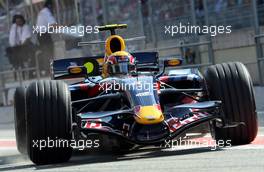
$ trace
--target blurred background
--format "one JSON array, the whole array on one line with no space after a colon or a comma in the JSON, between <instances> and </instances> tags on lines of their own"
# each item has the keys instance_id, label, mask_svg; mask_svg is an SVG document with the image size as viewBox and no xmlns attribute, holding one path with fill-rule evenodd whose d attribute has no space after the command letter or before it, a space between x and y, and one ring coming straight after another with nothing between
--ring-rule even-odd
<instances>
[{"instance_id":1,"label":"blurred background","mask_svg":"<svg viewBox=\"0 0 264 172\"><path fill-rule=\"evenodd\" d=\"M264 0L121 0L53 0L53 14L58 24L68 26L92 25L90 26L118 23L123 23L128 24L128 29L118 32L125 38L130 38L140 36L145 36L146 40L141 40L129 42L127 46L129 52L140 51L158 51L161 58L180 57L184 58L184 67L197 67L202 68L212 64L230 61L241 61L247 66L253 79L254 85L263 85L264 76L263 61L264 13ZM36 24L38 14L42 8L43 4L43 0L0 0L0 105L4 106L13 104L12 97L15 88L20 85L26 85L33 80L49 77L46 73L40 70L40 58L55 59L96 55L103 54L103 45L97 45L82 47L77 46L78 41L104 40L108 33L92 34L86 34L82 37L72 34L53 34L52 36L54 51L52 57L45 57L39 47L35 34L31 38L32 46L15 58L10 53L9 35L13 20L13 16L18 14L24 16L26 23L31 27ZM215 38L205 34L177 34L173 36L164 33L165 31L164 27L170 25L178 25L180 22L184 24L199 25L215 25L232 26L232 34L217 35Z\"/></svg>"}]
</instances>

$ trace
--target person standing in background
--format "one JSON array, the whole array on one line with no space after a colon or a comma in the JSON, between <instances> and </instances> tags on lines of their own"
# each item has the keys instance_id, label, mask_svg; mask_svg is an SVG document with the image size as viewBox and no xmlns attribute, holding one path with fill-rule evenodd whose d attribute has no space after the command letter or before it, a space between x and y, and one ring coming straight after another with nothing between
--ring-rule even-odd
<instances>
[{"instance_id":1,"label":"person standing in background","mask_svg":"<svg viewBox=\"0 0 264 172\"><path fill-rule=\"evenodd\" d=\"M25 44L26 42L30 41L32 34L32 32L29 26L27 25L25 20L23 16L21 15L14 15L13 19L13 23L10 30L9 39L9 43L11 47L13 47Z\"/></svg>"},{"instance_id":2,"label":"person standing in background","mask_svg":"<svg viewBox=\"0 0 264 172\"><path fill-rule=\"evenodd\" d=\"M188 42L186 41L183 42L182 40L180 43L181 47L180 49L181 53L182 58L183 57L185 65L186 64L195 64L195 57L196 57L195 53L191 47L187 47L183 45L186 44L188 44Z\"/></svg>"},{"instance_id":3,"label":"person standing in background","mask_svg":"<svg viewBox=\"0 0 264 172\"><path fill-rule=\"evenodd\" d=\"M32 65L32 64L34 60L34 47L31 41L32 35L32 31L28 25L27 26L25 18L22 15L18 14L13 16L12 26L11 27L9 35L9 41L10 47L6 48L7 55L9 58L10 63L12 64L14 69L16 70L20 68L22 69L27 65ZM24 79L24 72L22 72L23 73L22 75ZM15 78L17 79L17 77L15 74Z\"/></svg>"},{"instance_id":4,"label":"person standing in background","mask_svg":"<svg viewBox=\"0 0 264 172\"><path fill-rule=\"evenodd\" d=\"M48 75L50 70L49 71L50 63L50 59L52 59L54 55L54 46L52 38L50 33L47 32L47 30L49 25L50 26L56 27L57 25L57 23L55 18L53 15L52 11L53 7L53 3L52 0L46 0L46 1L42 9L38 14L37 19L37 27L43 29L44 26L46 29L41 31L41 32L45 32L47 33L45 33L41 35L38 34L38 39L41 52L41 57L39 58L41 75L46 76Z\"/></svg>"}]
</instances>

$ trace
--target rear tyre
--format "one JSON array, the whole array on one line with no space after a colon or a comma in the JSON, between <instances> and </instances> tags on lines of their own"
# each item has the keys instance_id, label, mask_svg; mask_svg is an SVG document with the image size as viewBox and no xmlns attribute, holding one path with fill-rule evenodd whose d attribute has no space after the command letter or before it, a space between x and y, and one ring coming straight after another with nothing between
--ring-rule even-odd
<instances>
[{"instance_id":1,"label":"rear tyre","mask_svg":"<svg viewBox=\"0 0 264 172\"><path fill-rule=\"evenodd\" d=\"M258 126L256 110L252 81L250 76L246 68L243 64L238 62L228 63L218 64L213 66L209 66L205 74L205 80L206 80L209 92L209 98L212 100L221 100L224 114L224 120L231 122L244 122L245 125L239 125L238 127L228 128L220 128L216 127L215 123L211 123L211 133L213 137L217 140L229 141L232 145L236 145L247 144L251 142L255 139L257 132Z\"/></svg>"},{"instance_id":2,"label":"rear tyre","mask_svg":"<svg viewBox=\"0 0 264 172\"><path fill-rule=\"evenodd\" d=\"M17 87L19 88L16 88L14 96L14 118L15 128L16 142L18 151L22 154L27 154L26 127L26 88L22 87Z\"/></svg>"},{"instance_id":3,"label":"rear tyre","mask_svg":"<svg viewBox=\"0 0 264 172\"><path fill-rule=\"evenodd\" d=\"M36 164L46 164L66 162L70 159L72 152L72 148L70 147L71 131L72 118L71 117L71 104L70 93L67 84L60 81L40 81L33 83L28 87L27 94L27 117L28 121L27 125L28 137L28 153L30 160Z\"/></svg>"}]
</instances>

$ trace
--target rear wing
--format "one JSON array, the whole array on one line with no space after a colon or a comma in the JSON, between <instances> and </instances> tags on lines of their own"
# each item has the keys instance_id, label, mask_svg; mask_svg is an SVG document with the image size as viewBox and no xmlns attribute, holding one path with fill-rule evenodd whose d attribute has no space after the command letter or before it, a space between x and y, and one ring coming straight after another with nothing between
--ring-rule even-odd
<instances>
[{"instance_id":1,"label":"rear wing","mask_svg":"<svg viewBox=\"0 0 264 172\"><path fill-rule=\"evenodd\" d=\"M83 57L54 60L51 64L52 74L52 78L55 79L69 79L78 77L77 75L73 75L69 74L68 69L68 67L73 66L82 66L89 62L89 63L93 63L94 67L95 66L93 71L88 75L93 76L97 76L101 75L101 73L102 65L104 61L104 57L103 55L101 56ZM134 53L131 53L132 56L136 58L139 69L140 71L140 67L144 68L149 67L154 69L156 67L158 70L158 53L156 52L138 52Z\"/></svg>"}]
</instances>

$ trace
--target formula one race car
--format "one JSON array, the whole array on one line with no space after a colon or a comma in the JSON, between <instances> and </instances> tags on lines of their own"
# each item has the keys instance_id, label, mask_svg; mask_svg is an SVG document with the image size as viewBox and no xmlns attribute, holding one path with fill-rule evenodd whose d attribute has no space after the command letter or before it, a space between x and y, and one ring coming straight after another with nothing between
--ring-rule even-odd
<instances>
[{"instance_id":1,"label":"formula one race car","mask_svg":"<svg viewBox=\"0 0 264 172\"><path fill-rule=\"evenodd\" d=\"M79 147L75 143L81 140L98 140L90 142L88 147L97 147L104 143L112 144L113 150L130 150L136 145L162 145L165 141L175 139L192 127L208 122L212 136L216 140L228 141L233 145L247 144L253 141L257 133L257 117L252 83L251 78L246 68L242 63L236 62L219 64L208 67L203 75L196 69L176 69L166 70L164 69L181 65L182 59L158 59L158 52L140 52L131 54L125 51L125 40L115 33L116 29L126 28L126 25L107 25L99 27L99 31L111 31L111 35L105 42L105 55L101 56L73 58L54 60L51 65L53 80L43 80L32 83L26 88L17 88L15 95L15 120L17 147L20 152L27 155L36 164L44 164L64 162L69 161L74 147ZM61 80L73 79L84 78L80 83L68 84ZM96 42L84 42L81 44L88 44Z\"/></svg>"}]
</instances>

